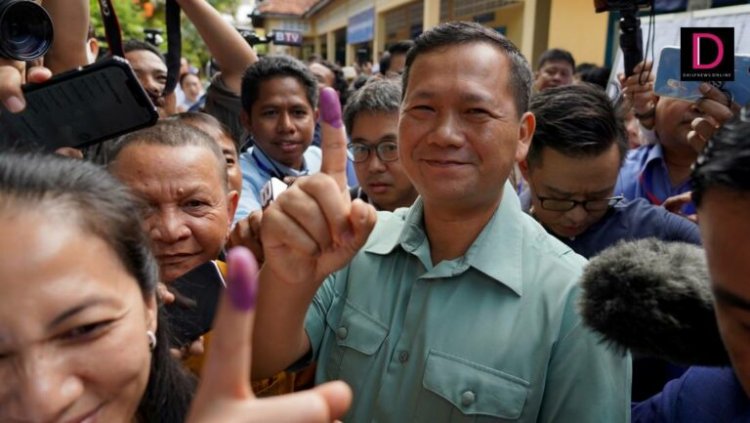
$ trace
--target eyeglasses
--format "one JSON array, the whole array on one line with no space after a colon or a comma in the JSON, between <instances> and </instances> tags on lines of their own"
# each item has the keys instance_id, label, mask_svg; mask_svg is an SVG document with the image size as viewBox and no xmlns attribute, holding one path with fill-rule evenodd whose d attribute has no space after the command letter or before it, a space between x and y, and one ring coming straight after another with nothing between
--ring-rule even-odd
<instances>
[{"instance_id":1,"label":"eyeglasses","mask_svg":"<svg viewBox=\"0 0 750 423\"><path fill-rule=\"evenodd\" d=\"M398 147L396 142L390 141L383 141L373 146L358 142L349 143L347 147L352 156L353 161L356 163L365 162L370 156L370 152L374 149L378 158L383 162L388 162L398 160Z\"/></svg>"},{"instance_id":2,"label":"eyeglasses","mask_svg":"<svg viewBox=\"0 0 750 423\"><path fill-rule=\"evenodd\" d=\"M537 196L538 199L542 208L549 211L563 212L571 210L580 204L586 211L603 211L615 205L625 198L622 196L617 196L594 200L581 201L557 199L545 197Z\"/></svg>"}]
</instances>

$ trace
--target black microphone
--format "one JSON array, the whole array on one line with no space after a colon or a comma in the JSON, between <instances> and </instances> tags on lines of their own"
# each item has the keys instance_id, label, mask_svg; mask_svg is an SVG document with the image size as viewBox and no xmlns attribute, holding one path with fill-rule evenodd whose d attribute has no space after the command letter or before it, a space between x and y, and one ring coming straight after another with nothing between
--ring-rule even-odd
<instances>
[{"instance_id":1,"label":"black microphone","mask_svg":"<svg viewBox=\"0 0 750 423\"><path fill-rule=\"evenodd\" d=\"M581 281L583 291L579 305L584 323L602 336L604 341L629 350L636 354L660 358L679 364L716 366L729 364L727 353L722 343L714 315L714 308L706 260L702 248L691 244L665 242L650 238L631 242L622 242L605 250L590 261L584 272Z\"/></svg>"}]
</instances>

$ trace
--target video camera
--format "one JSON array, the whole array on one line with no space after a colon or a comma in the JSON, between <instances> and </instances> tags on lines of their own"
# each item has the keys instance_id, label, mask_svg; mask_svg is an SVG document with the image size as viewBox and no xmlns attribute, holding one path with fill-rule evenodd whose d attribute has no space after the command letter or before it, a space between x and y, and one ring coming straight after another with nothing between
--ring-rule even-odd
<instances>
[{"instance_id":1,"label":"video camera","mask_svg":"<svg viewBox=\"0 0 750 423\"><path fill-rule=\"evenodd\" d=\"M144 31L144 41L154 46L154 47L158 47L164 42L163 33L162 29L152 28L145 28Z\"/></svg>"},{"instance_id":2,"label":"video camera","mask_svg":"<svg viewBox=\"0 0 750 423\"><path fill-rule=\"evenodd\" d=\"M595 9L597 13L612 11L619 11L620 15L620 46L623 52L624 60L624 68L626 76L632 75L634 67L643 60L643 43L638 12L640 8L653 7L653 0L594 0Z\"/></svg>"},{"instance_id":3,"label":"video camera","mask_svg":"<svg viewBox=\"0 0 750 423\"><path fill-rule=\"evenodd\" d=\"M262 37L258 36L256 32L252 29L240 27L236 27L236 29L247 43L251 46L262 44L267 44L271 42L271 39L267 37Z\"/></svg>"},{"instance_id":4,"label":"video camera","mask_svg":"<svg viewBox=\"0 0 750 423\"><path fill-rule=\"evenodd\" d=\"M53 35L53 24L51 19L44 8L30 0L0 0L0 57L21 61L29 61L43 56L52 45Z\"/></svg>"},{"instance_id":5,"label":"video camera","mask_svg":"<svg viewBox=\"0 0 750 423\"><path fill-rule=\"evenodd\" d=\"M254 30L246 28L238 27L237 30L249 45L254 46L260 44L265 44L272 43L276 45L291 46L298 47L302 45L303 36L300 32L291 30L277 29L271 31L264 37L258 36Z\"/></svg>"}]
</instances>

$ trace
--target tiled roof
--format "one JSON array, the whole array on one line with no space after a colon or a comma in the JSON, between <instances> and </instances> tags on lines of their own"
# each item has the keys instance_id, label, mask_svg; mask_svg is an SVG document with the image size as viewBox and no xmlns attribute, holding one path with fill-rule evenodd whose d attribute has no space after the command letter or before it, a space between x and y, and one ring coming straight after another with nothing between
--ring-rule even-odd
<instances>
[{"instance_id":1,"label":"tiled roof","mask_svg":"<svg viewBox=\"0 0 750 423\"><path fill-rule=\"evenodd\" d=\"M312 7L322 0L264 0L258 4L257 9L261 14L269 14L290 15L301 16Z\"/></svg>"}]
</instances>

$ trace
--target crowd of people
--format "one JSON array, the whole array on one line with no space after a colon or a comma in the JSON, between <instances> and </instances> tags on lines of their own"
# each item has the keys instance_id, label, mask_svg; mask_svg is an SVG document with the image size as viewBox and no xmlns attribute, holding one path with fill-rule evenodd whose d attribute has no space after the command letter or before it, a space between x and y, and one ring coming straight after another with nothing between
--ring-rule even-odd
<instances>
[{"instance_id":1,"label":"crowd of people","mask_svg":"<svg viewBox=\"0 0 750 423\"><path fill-rule=\"evenodd\" d=\"M125 57L162 118L156 124L95 145L48 152L0 151L0 378L0 422L101 421L114 422L317 421L507 421L586 422L739 421L750 419L749 266L750 235L745 212L750 205L750 123L747 112L708 83L696 103L655 96L650 62L640 63L631 77L617 76L621 96L612 100L605 92L609 70L591 65L577 67L572 54L559 48L546 51L533 67L514 44L498 32L475 23L446 22L391 47L375 69L347 79L339 65L314 57L305 62L283 54L260 57L206 0L177 0L221 69L206 86L186 62L180 69L178 91L166 93L168 70L163 54L151 44L134 39L124 43ZM648 238L703 246L708 262L718 325L733 367L704 370L651 357L637 357L606 342L580 318L580 277L589 260L615 244ZM18 113L26 107L21 84L45 82L58 73L93 62L97 55L90 29L88 0L51 0L44 2L56 26L55 42L40 67L0 58L0 113ZM214 260L226 281L211 329L187 345L175 345L164 307L187 301L173 285L200 265ZM701 382L725 396L702 394Z\"/></svg>"}]
</instances>

